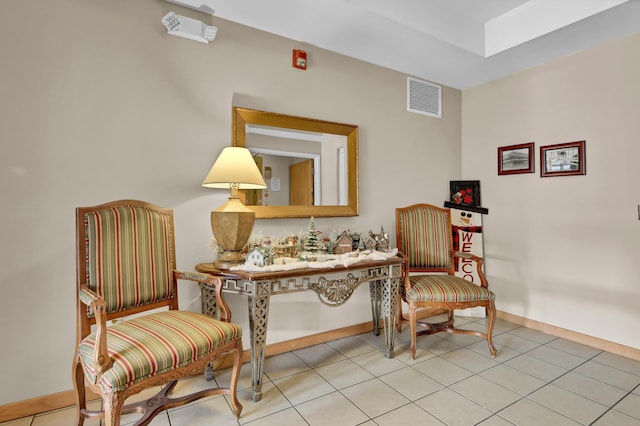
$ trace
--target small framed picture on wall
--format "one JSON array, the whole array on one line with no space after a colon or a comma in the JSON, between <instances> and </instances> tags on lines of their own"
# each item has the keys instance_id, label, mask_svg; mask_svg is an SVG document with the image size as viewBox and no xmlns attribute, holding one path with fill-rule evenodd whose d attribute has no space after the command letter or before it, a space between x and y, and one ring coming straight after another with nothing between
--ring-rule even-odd
<instances>
[{"instance_id":1,"label":"small framed picture on wall","mask_svg":"<svg viewBox=\"0 0 640 426\"><path fill-rule=\"evenodd\" d=\"M534 142L530 142L528 143L499 147L498 148L498 175L504 175L528 173L534 173Z\"/></svg>"},{"instance_id":2,"label":"small framed picture on wall","mask_svg":"<svg viewBox=\"0 0 640 426\"><path fill-rule=\"evenodd\" d=\"M576 142L564 143L540 147L540 177L562 176L577 175L586 175L585 149L586 141L578 141Z\"/></svg>"}]
</instances>

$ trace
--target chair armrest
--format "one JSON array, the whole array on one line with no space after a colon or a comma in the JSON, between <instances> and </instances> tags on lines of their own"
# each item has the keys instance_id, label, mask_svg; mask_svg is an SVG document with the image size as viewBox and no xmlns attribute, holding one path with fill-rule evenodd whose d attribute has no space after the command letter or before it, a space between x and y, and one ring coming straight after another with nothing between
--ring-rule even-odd
<instances>
[{"instance_id":1,"label":"chair armrest","mask_svg":"<svg viewBox=\"0 0 640 426\"><path fill-rule=\"evenodd\" d=\"M174 271L174 277L177 279L195 281L201 284L206 284L215 288L216 302L220 315L220 321L231 322L231 311L223 297L222 288L223 283L221 279L206 273L192 272Z\"/></svg>"},{"instance_id":2,"label":"chair armrest","mask_svg":"<svg viewBox=\"0 0 640 426\"><path fill-rule=\"evenodd\" d=\"M410 287L409 270L410 269L409 264L409 256L400 251L396 254L404 260L404 264L401 271L401 278L403 283L400 287L401 296L404 300L405 296L405 292L409 291Z\"/></svg>"},{"instance_id":3,"label":"chair armrest","mask_svg":"<svg viewBox=\"0 0 640 426\"><path fill-rule=\"evenodd\" d=\"M456 257L473 260L474 261L478 262L482 262L483 258L474 254L466 252L461 252L457 251L452 254Z\"/></svg>"},{"instance_id":4,"label":"chair armrest","mask_svg":"<svg viewBox=\"0 0 640 426\"><path fill-rule=\"evenodd\" d=\"M476 265L476 270L481 282L481 286L488 289L488 281L485 276L482 268L483 262L483 258L474 254L465 252L454 252L453 255L458 258L475 261Z\"/></svg>"},{"instance_id":5,"label":"chair armrest","mask_svg":"<svg viewBox=\"0 0 640 426\"><path fill-rule=\"evenodd\" d=\"M106 320L106 304L103 298L91 290L86 285L82 285L79 294L80 301L84 304L90 307L95 317L96 327L95 342L93 360L94 366L97 376L110 368L112 364L112 360L108 353L106 336L107 331Z\"/></svg>"}]
</instances>

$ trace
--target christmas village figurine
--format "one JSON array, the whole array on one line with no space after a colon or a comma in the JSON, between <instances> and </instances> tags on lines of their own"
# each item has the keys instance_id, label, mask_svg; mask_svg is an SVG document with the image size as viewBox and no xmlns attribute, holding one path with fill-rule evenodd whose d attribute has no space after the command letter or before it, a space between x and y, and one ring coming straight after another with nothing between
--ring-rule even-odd
<instances>
[{"instance_id":1,"label":"christmas village figurine","mask_svg":"<svg viewBox=\"0 0 640 426\"><path fill-rule=\"evenodd\" d=\"M379 234L374 234L370 229L369 233L374 236L376 243L376 250L379 251L384 252L388 252L389 248L389 234L384 232L384 230L382 226Z\"/></svg>"},{"instance_id":2,"label":"christmas village figurine","mask_svg":"<svg viewBox=\"0 0 640 426\"><path fill-rule=\"evenodd\" d=\"M368 235L363 238L359 244L359 250L374 250L383 252L387 252L389 249L389 238L388 233L385 233L383 228L381 225L381 230L379 234L376 234L370 229Z\"/></svg>"},{"instance_id":3,"label":"christmas village figurine","mask_svg":"<svg viewBox=\"0 0 640 426\"><path fill-rule=\"evenodd\" d=\"M328 235L323 236L322 232L318 230L314 217L310 217L306 231L300 232L299 236L290 235L285 238L275 239L273 245L270 237L256 236L245 250L245 263L261 267L275 264L275 258L282 259L277 263L285 263L285 258L296 259L300 261L317 261L320 254L341 255L353 252L372 251L382 251L387 252L389 248L389 237L381 225L380 233L376 234L369 230L368 235L364 236L360 233L344 230L340 232L335 231Z\"/></svg>"},{"instance_id":4,"label":"christmas village figurine","mask_svg":"<svg viewBox=\"0 0 640 426\"><path fill-rule=\"evenodd\" d=\"M253 248L255 249L250 250L248 254L246 255L245 260L245 264L249 264L261 267L265 266L265 256L262 251L258 248Z\"/></svg>"},{"instance_id":5,"label":"christmas village figurine","mask_svg":"<svg viewBox=\"0 0 640 426\"><path fill-rule=\"evenodd\" d=\"M352 239L353 243L352 244L352 251L356 251L362 249L361 243L362 237L361 233L354 232L349 234L349 235Z\"/></svg>"},{"instance_id":6,"label":"christmas village figurine","mask_svg":"<svg viewBox=\"0 0 640 426\"><path fill-rule=\"evenodd\" d=\"M265 237L258 242L257 240L253 242L251 248L245 257L245 263L250 264L261 267L273 264L275 256L274 246L272 246L270 237Z\"/></svg>"},{"instance_id":7,"label":"christmas village figurine","mask_svg":"<svg viewBox=\"0 0 640 426\"><path fill-rule=\"evenodd\" d=\"M277 258L287 257L288 258L295 258L299 249L298 243L299 237L291 235L286 237L286 239L282 243L274 245L274 251Z\"/></svg>"},{"instance_id":8,"label":"christmas village figurine","mask_svg":"<svg viewBox=\"0 0 640 426\"><path fill-rule=\"evenodd\" d=\"M314 217L312 216L309 220L306 233L303 238L302 245L302 250L305 254L299 254L298 258L303 261L313 261L317 260L317 257L312 255L319 253L321 246L320 248L319 234Z\"/></svg>"},{"instance_id":9,"label":"christmas village figurine","mask_svg":"<svg viewBox=\"0 0 640 426\"><path fill-rule=\"evenodd\" d=\"M348 231L343 231L339 236L335 243L333 251L336 254L342 254L351 252L353 249L353 240L350 235Z\"/></svg>"},{"instance_id":10,"label":"christmas village figurine","mask_svg":"<svg viewBox=\"0 0 640 426\"><path fill-rule=\"evenodd\" d=\"M363 239L362 244L364 248L364 250L368 250L372 251L376 249L376 241L375 234L372 233L372 231L369 231L369 235L367 236Z\"/></svg>"},{"instance_id":11,"label":"christmas village figurine","mask_svg":"<svg viewBox=\"0 0 640 426\"><path fill-rule=\"evenodd\" d=\"M319 242L318 233L314 217L312 216L309 220L306 237L304 243L304 251L312 253L317 253L319 249Z\"/></svg>"},{"instance_id":12,"label":"christmas village figurine","mask_svg":"<svg viewBox=\"0 0 640 426\"><path fill-rule=\"evenodd\" d=\"M311 217L308 224L306 233L303 237L302 247L302 251L309 253L325 253L338 255L358 251L370 250L385 251L389 251L389 234L385 233L382 226L379 234L375 234L370 230L368 235L364 237L359 233L353 233L348 230L343 231L336 236L320 238L321 232L317 230L315 219ZM310 260L312 256L308 256L300 259L304 260Z\"/></svg>"}]
</instances>

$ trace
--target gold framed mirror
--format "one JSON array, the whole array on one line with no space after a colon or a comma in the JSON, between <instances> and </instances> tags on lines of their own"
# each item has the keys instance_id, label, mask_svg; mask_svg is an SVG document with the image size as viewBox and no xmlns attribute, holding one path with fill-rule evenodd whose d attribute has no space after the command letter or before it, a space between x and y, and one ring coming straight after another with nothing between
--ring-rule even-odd
<instances>
[{"instance_id":1,"label":"gold framed mirror","mask_svg":"<svg viewBox=\"0 0 640 426\"><path fill-rule=\"evenodd\" d=\"M246 147L252 152L268 186L267 190L245 191L245 204L260 218L327 217L354 216L359 215L358 173L358 126L237 107L233 107L232 120L232 145Z\"/></svg>"}]
</instances>

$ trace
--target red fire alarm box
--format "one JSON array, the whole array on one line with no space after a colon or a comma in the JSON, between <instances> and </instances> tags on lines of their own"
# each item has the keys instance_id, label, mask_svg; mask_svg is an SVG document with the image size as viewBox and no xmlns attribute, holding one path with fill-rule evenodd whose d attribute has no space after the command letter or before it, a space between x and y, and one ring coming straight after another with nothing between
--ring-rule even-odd
<instances>
[{"instance_id":1,"label":"red fire alarm box","mask_svg":"<svg viewBox=\"0 0 640 426\"><path fill-rule=\"evenodd\" d=\"M307 55L305 51L301 50L294 49L293 52L292 62L292 66L299 69L306 70L307 62Z\"/></svg>"}]
</instances>

